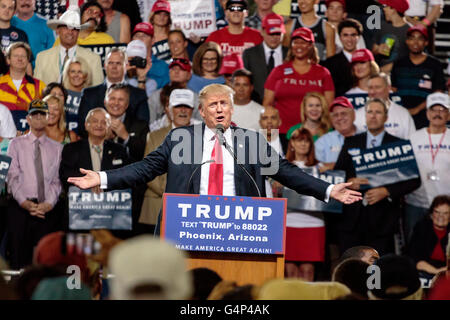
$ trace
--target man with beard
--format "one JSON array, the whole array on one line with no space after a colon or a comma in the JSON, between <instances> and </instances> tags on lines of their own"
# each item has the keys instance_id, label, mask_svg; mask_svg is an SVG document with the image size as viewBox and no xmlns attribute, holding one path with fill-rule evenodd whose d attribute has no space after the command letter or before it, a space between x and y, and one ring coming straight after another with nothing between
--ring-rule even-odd
<instances>
[{"instance_id":1,"label":"man with beard","mask_svg":"<svg viewBox=\"0 0 450 320\"><path fill-rule=\"evenodd\" d=\"M11 25L25 31L28 37L33 56L36 57L39 52L51 48L55 40L53 32L46 24L46 19L35 13L35 0L17 0L17 7L16 16L13 17L11 21ZM32 62L34 65L34 57Z\"/></svg>"},{"instance_id":2,"label":"man with beard","mask_svg":"<svg viewBox=\"0 0 450 320\"><path fill-rule=\"evenodd\" d=\"M107 27L105 20L105 17L103 9L96 1L90 1L83 4L80 9L81 20L81 24L87 26L86 28L81 30L77 41L78 45L87 45L110 44L115 43L114 39L110 35L106 33ZM59 39L56 39L55 45L59 44Z\"/></svg>"},{"instance_id":3,"label":"man with beard","mask_svg":"<svg viewBox=\"0 0 450 320\"><path fill-rule=\"evenodd\" d=\"M449 194L450 178L450 133L447 133L446 123L449 116L449 110L450 106L448 94L438 92L428 95L426 102L426 115L429 121L429 126L421 129L411 135L410 140L412 145L422 181L421 187L412 193L406 196L405 215L405 236L410 237L413 229L415 225L419 220L427 215L433 199L437 196L443 194Z\"/></svg>"}]
</instances>

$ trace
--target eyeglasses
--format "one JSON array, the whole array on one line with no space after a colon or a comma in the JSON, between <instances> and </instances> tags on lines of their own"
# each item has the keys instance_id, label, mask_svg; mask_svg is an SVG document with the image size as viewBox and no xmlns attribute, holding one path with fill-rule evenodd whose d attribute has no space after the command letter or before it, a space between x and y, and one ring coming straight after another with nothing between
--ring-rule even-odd
<instances>
[{"instance_id":1,"label":"eyeglasses","mask_svg":"<svg viewBox=\"0 0 450 320\"><path fill-rule=\"evenodd\" d=\"M208 62L214 62L218 60L217 58L204 58L201 60Z\"/></svg>"},{"instance_id":2,"label":"eyeglasses","mask_svg":"<svg viewBox=\"0 0 450 320\"><path fill-rule=\"evenodd\" d=\"M246 9L242 6L230 6L230 7L226 9L233 12L236 11L242 12Z\"/></svg>"},{"instance_id":3,"label":"eyeglasses","mask_svg":"<svg viewBox=\"0 0 450 320\"><path fill-rule=\"evenodd\" d=\"M30 115L30 117L35 119L46 118L48 114L44 112L38 112L40 111L36 112L35 112Z\"/></svg>"},{"instance_id":4,"label":"eyeglasses","mask_svg":"<svg viewBox=\"0 0 450 320\"><path fill-rule=\"evenodd\" d=\"M431 107L429 110L436 113L442 113L440 112L444 113L448 111L448 109L442 106L433 106L435 107Z\"/></svg>"}]
</instances>

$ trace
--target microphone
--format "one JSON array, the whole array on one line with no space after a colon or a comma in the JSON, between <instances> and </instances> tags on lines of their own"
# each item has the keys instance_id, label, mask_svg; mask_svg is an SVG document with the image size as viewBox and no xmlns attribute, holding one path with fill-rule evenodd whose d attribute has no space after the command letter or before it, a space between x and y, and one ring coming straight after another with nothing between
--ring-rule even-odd
<instances>
[{"instance_id":1,"label":"microphone","mask_svg":"<svg viewBox=\"0 0 450 320\"><path fill-rule=\"evenodd\" d=\"M224 137L224 132L225 130L223 125L221 124L217 124L215 128L216 128L216 133L219 139L220 144L222 144L235 160L237 165L242 169L251 180L255 187L258 193L259 197L261 197L261 192L255 180L242 164L239 163L237 158L234 153L232 148L230 146L226 141Z\"/></svg>"},{"instance_id":2,"label":"microphone","mask_svg":"<svg viewBox=\"0 0 450 320\"><path fill-rule=\"evenodd\" d=\"M198 170L200 168L205 164L210 163L214 163L215 161L214 159L210 159L210 160L205 161L198 166L192 173L188 181L186 188L186 193L189 193L189 188L194 175Z\"/></svg>"}]
</instances>

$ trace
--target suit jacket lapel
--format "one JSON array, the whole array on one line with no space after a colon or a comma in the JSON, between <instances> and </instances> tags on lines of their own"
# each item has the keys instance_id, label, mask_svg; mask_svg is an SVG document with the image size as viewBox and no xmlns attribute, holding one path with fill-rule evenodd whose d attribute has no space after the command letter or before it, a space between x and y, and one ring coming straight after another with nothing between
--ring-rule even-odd
<instances>
[{"instance_id":1,"label":"suit jacket lapel","mask_svg":"<svg viewBox=\"0 0 450 320\"><path fill-rule=\"evenodd\" d=\"M192 158L190 174L192 174L197 167L199 169L197 171L194 175L192 179L192 186L194 194L199 194L200 192L201 168L198 167L201 163L203 156L203 138L205 129L205 125L203 122L201 126L201 130L195 130L196 126L193 127L193 133L192 135L193 139L191 145L192 154ZM199 163L196 161L194 161L199 159ZM200 141L202 143L195 143ZM190 186L187 187L190 189Z\"/></svg>"},{"instance_id":2,"label":"suit jacket lapel","mask_svg":"<svg viewBox=\"0 0 450 320\"><path fill-rule=\"evenodd\" d=\"M111 150L110 146L109 141L105 140L104 142L102 159L101 166L101 170L107 170L113 167L112 166L112 165L110 153L109 153Z\"/></svg>"},{"instance_id":3,"label":"suit jacket lapel","mask_svg":"<svg viewBox=\"0 0 450 320\"><path fill-rule=\"evenodd\" d=\"M268 69L267 63L265 58L265 54L263 44L261 44L258 51L258 55L257 57L261 66L265 66L265 68L261 68L262 74L262 76L266 77L268 76L268 72L267 67Z\"/></svg>"},{"instance_id":4,"label":"suit jacket lapel","mask_svg":"<svg viewBox=\"0 0 450 320\"><path fill-rule=\"evenodd\" d=\"M242 178L240 175L242 170L238 165L236 161L237 160L233 160L234 164L234 178L235 190L235 194L238 195L245 194L240 190L241 188L241 184L240 182ZM236 156L238 155L237 148L239 141L236 140L234 136L234 127L230 127L232 135L233 151Z\"/></svg>"},{"instance_id":5,"label":"suit jacket lapel","mask_svg":"<svg viewBox=\"0 0 450 320\"><path fill-rule=\"evenodd\" d=\"M90 147L88 139L82 139L83 143L82 148L80 153L81 161L80 161L82 165L81 167L85 168L88 170L93 170L92 161L90 150Z\"/></svg>"}]
</instances>

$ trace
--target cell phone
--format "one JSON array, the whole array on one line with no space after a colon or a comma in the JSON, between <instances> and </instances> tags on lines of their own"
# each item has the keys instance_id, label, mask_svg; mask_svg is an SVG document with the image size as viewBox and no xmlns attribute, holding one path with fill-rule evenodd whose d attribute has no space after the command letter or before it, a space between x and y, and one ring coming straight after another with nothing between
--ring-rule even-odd
<instances>
[{"instance_id":1,"label":"cell phone","mask_svg":"<svg viewBox=\"0 0 450 320\"><path fill-rule=\"evenodd\" d=\"M146 59L136 56L129 60L129 65L132 66L136 66L138 68L145 68L147 63Z\"/></svg>"}]
</instances>

